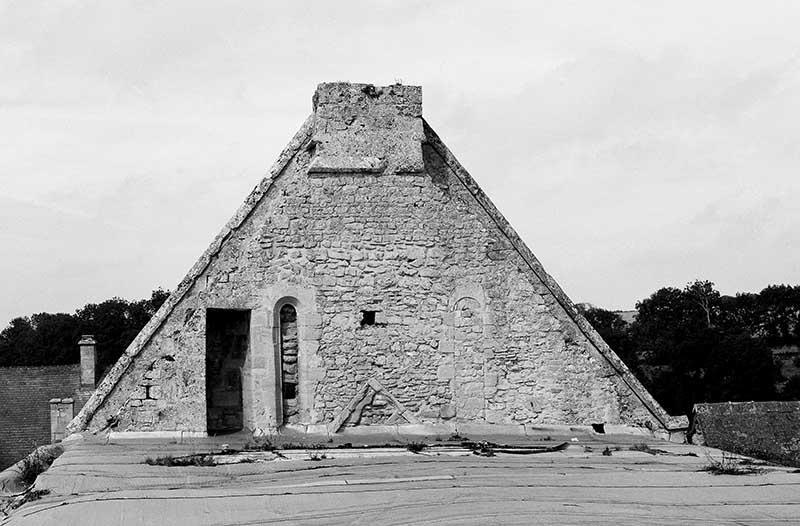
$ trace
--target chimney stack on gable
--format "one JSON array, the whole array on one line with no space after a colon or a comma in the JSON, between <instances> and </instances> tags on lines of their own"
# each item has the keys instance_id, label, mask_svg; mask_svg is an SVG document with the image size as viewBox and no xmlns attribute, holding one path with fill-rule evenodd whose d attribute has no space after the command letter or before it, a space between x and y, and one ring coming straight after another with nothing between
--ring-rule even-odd
<instances>
[{"instance_id":1,"label":"chimney stack on gable","mask_svg":"<svg viewBox=\"0 0 800 526\"><path fill-rule=\"evenodd\" d=\"M380 88L370 84L338 83L324 83L319 85L313 98L314 117L313 140L315 151L308 170L309 174L423 174L422 143L424 139L422 116L422 89L418 86L393 85Z\"/></svg>"},{"instance_id":2,"label":"chimney stack on gable","mask_svg":"<svg viewBox=\"0 0 800 526\"><path fill-rule=\"evenodd\" d=\"M96 387L96 359L97 361L96 348L97 342L92 335L82 335L81 339L78 343L80 350L80 360L81 382L81 386L93 389Z\"/></svg>"}]
</instances>

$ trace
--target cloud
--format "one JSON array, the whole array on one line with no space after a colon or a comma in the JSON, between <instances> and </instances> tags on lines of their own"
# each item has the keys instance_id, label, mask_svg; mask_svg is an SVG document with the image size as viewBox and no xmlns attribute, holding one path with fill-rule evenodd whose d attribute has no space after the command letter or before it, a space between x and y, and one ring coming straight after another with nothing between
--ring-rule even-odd
<instances>
[{"instance_id":1,"label":"cloud","mask_svg":"<svg viewBox=\"0 0 800 526\"><path fill-rule=\"evenodd\" d=\"M677 284L702 275L730 288L757 288L771 282L800 281L796 241L800 131L799 6L766 0L758 5L678 1L660 5L623 0L600 3L507 2L488 9L477 1L226 3L68 0L48 3L0 2L0 70L8 73L0 87L0 185L3 189L0 231L7 242L0 318L47 308L69 308L112 294L144 296L156 285L173 286L264 173L310 111L310 99L317 81L346 80L390 83L398 78L423 85L428 120L574 299L612 307L627 307L662 284Z\"/></svg>"}]
</instances>

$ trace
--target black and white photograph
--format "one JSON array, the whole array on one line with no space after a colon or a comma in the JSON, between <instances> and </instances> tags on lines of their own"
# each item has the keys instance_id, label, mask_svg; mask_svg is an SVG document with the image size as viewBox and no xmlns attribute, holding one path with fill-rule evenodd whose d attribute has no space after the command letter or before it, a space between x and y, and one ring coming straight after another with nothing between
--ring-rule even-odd
<instances>
[{"instance_id":1,"label":"black and white photograph","mask_svg":"<svg viewBox=\"0 0 800 526\"><path fill-rule=\"evenodd\" d=\"M0 526L489 525L800 524L800 3L791 1L479 0L0 0Z\"/></svg>"}]
</instances>

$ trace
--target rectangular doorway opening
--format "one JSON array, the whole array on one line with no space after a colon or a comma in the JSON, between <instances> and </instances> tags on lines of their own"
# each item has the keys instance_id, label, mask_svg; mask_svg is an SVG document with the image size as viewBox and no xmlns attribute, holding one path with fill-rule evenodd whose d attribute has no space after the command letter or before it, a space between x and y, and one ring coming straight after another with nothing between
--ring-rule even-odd
<instances>
[{"instance_id":1,"label":"rectangular doorway opening","mask_svg":"<svg viewBox=\"0 0 800 526\"><path fill-rule=\"evenodd\" d=\"M250 310L208 309L206 321L206 382L207 430L210 435L234 432L242 430L244 426L242 385L243 369L249 348Z\"/></svg>"}]
</instances>

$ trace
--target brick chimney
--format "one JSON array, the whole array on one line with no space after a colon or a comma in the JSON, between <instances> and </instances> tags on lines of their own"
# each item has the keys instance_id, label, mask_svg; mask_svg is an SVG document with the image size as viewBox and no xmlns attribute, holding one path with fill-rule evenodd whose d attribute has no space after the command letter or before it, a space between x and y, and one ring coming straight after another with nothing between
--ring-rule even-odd
<instances>
[{"instance_id":1,"label":"brick chimney","mask_svg":"<svg viewBox=\"0 0 800 526\"><path fill-rule=\"evenodd\" d=\"M422 115L422 87L397 84L380 88L370 84L340 83L324 83L319 85L313 98L314 118L314 129L312 143L316 149L307 172L320 175L341 173L356 174L420 174L424 172L422 145L424 138Z\"/></svg>"},{"instance_id":2,"label":"brick chimney","mask_svg":"<svg viewBox=\"0 0 800 526\"><path fill-rule=\"evenodd\" d=\"M81 387L93 389L96 387L96 347L97 343L92 335L82 335L81 339L78 343L80 350Z\"/></svg>"}]
</instances>

